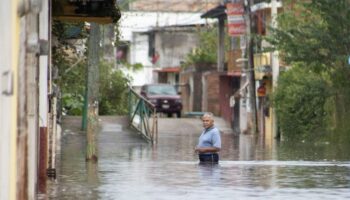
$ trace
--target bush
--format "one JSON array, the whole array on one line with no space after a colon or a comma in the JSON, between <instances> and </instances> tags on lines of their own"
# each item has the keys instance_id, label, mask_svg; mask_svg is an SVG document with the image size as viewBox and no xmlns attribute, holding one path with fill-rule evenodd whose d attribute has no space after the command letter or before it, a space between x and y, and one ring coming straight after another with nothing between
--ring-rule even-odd
<instances>
[{"instance_id":1,"label":"bush","mask_svg":"<svg viewBox=\"0 0 350 200\"><path fill-rule=\"evenodd\" d=\"M99 70L100 70L99 95L99 115L112 115L116 114L123 115L128 112L127 100L128 96L128 90L129 78L124 75L120 70L113 69L111 64L101 62ZM86 83L86 70L83 70L87 67L82 65L82 66L73 68L70 72L61 77L59 84L62 89L62 109L65 114L70 115L82 115L83 111L84 99Z\"/></svg>"},{"instance_id":2,"label":"bush","mask_svg":"<svg viewBox=\"0 0 350 200\"><path fill-rule=\"evenodd\" d=\"M128 84L130 83L130 79L123 74L120 70L113 69L111 64L106 63L101 63L100 68L100 89L99 87L100 92L99 113L101 115L111 115L113 114L124 115L128 113Z\"/></svg>"},{"instance_id":3,"label":"bush","mask_svg":"<svg viewBox=\"0 0 350 200\"><path fill-rule=\"evenodd\" d=\"M199 42L198 46L193 49L192 52L188 53L182 66L186 67L197 64L198 63L216 63L217 61L218 37L218 29L217 25L212 27L203 27L198 29L198 34ZM227 35L225 38L225 46L226 50L228 50L230 46L230 39Z\"/></svg>"},{"instance_id":4,"label":"bush","mask_svg":"<svg viewBox=\"0 0 350 200\"><path fill-rule=\"evenodd\" d=\"M303 68L297 66L281 75L276 91L273 98L280 130L283 134L284 139L289 140L310 140L318 137L323 133L324 133L327 127L327 120L326 103L329 96L329 91L327 83L322 77Z\"/></svg>"}]
</instances>

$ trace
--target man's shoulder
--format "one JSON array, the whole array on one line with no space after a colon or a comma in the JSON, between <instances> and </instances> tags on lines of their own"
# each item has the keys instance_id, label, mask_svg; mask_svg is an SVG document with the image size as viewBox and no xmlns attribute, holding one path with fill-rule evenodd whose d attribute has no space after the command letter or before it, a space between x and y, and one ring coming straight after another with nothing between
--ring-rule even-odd
<instances>
[{"instance_id":1,"label":"man's shoulder","mask_svg":"<svg viewBox=\"0 0 350 200\"><path fill-rule=\"evenodd\" d=\"M215 126L211 128L210 132L215 133L220 133L219 129Z\"/></svg>"}]
</instances>

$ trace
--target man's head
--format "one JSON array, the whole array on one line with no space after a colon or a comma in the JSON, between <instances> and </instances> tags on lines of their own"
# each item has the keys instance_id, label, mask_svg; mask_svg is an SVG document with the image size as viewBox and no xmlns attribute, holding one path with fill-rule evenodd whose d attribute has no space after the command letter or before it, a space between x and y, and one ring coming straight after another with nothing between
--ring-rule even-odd
<instances>
[{"instance_id":1,"label":"man's head","mask_svg":"<svg viewBox=\"0 0 350 200\"><path fill-rule=\"evenodd\" d=\"M208 128L212 127L214 124L214 120L213 116L214 116L212 113L208 112L206 113L202 116L203 127L207 129Z\"/></svg>"}]
</instances>

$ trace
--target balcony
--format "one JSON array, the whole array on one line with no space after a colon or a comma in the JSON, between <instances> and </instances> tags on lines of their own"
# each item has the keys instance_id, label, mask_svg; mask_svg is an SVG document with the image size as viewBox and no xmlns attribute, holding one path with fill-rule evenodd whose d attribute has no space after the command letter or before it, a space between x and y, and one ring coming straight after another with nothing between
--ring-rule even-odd
<instances>
[{"instance_id":1,"label":"balcony","mask_svg":"<svg viewBox=\"0 0 350 200\"><path fill-rule=\"evenodd\" d=\"M78 0L52 0L52 13L54 19L66 21L79 22L94 22L102 24L115 23L119 20L121 16L120 11L116 5L116 1L112 0L92 0L88 1Z\"/></svg>"}]
</instances>

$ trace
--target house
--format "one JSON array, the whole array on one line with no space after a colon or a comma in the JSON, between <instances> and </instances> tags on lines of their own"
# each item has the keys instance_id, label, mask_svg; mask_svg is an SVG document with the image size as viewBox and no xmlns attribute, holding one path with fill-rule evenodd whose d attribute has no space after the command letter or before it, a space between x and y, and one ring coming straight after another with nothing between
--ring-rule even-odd
<instances>
[{"instance_id":1,"label":"house","mask_svg":"<svg viewBox=\"0 0 350 200\"><path fill-rule=\"evenodd\" d=\"M250 108L247 99L245 73L242 71L243 63L239 63L244 57L245 46L244 39L237 37L231 37L231 50L224 52L223 45L223 39L226 31L224 31L227 23L227 18L226 5L218 5L218 6L208 11L201 16L205 18L216 18L219 26L219 43L217 67L217 72L220 73L218 80L219 86L216 91L219 91L215 94L218 98L219 108L212 108L209 111L216 112L226 120L231 123L233 129L237 132L245 132L247 128L247 112ZM254 1L255 3L251 6L251 10L254 14L252 20L252 31L257 34L262 35L268 34L267 26L272 22L272 8L281 8L281 1L268 3L262 1ZM255 77L257 89L264 81L267 93L271 93L272 89L272 63L273 56L270 55L273 53L259 53L257 50L254 54ZM258 101L258 127L260 134L265 136L265 133L269 133L267 138L272 138L273 123L270 106L266 107L260 106L261 97ZM210 109L210 108L204 106L211 101L204 95L202 95L202 109ZM269 44L264 41L255 44L256 49L260 49L269 45ZM204 85L211 85L211 83L204 83L201 91L211 91ZM232 96L241 96L239 100ZM232 106L232 100L236 103ZM269 103L266 99L264 103ZM223 67L227 64L227 68Z\"/></svg>"},{"instance_id":2,"label":"house","mask_svg":"<svg viewBox=\"0 0 350 200\"><path fill-rule=\"evenodd\" d=\"M120 22L120 30L122 43L117 48L117 55L120 54L119 61L124 61L130 64L135 64L139 63L143 65L143 70L137 71L125 70L126 73L133 78L132 83L133 87L139 87L146 83L161 82L168 82L173 84L177 84L179 80L178 75L181 63L187 53L191 51L193 47L197 45L197 39L194 34L197 26L207 23L207 20L200 18L201 13L183 12L150 12L128 11L122 13L122 18Z\"/></svg>"},{"instance_id":3,"label":"house","mask_svg":"<svg viewBox=\"0 0 350 200\"><path fill-rule=\"evenodd\" d=\"M132 85L137 88L146 83L163 82L177 83L178 79L179 67L182 61L183 54L188 50L188 47L182 51L172 49L170 44L164 49L158 48L167 44L165 43L173 40L162 41L162 30L167 30L163 35L165 38L171 34L183 34L180 29L191 29L190 26L205 24L209 21L201 18L200 15L207 10L212 8L223 0L185 0L171 0L173 1L163 0L136 1L118 0L119 6L123 8L122 17L119 24L121 36L121 43L117 48L117 59L119 54L119 66L124 66L120 63L127 63L132 65L137 64L142 64L143 68L139 71L134 71L122 69L127 74L132 77ZM187 41L189 47L193 41ZM180 56L175 54L180 52Z\"/></svg>"},{"instance_id":4,"label":"house","mask_svg":"<svg viewBox=\"0 0 350 200\"><path fill-rule=\"evenodd\" d=\"M199 112L208 111L214 113L215 115L223 117L227 122L232 124L232 128L239 127L233 123L238 121L239 117L239 113L236 108L240 104L238 103L233 107L230 106L230 101L232 101L232 96L239 90L240 84L241 69L238 67L231 70L227 69L233 65L227 65L233 62L232 61L229 56L226 56L224 40L225 34L225 21L227 17L225 10L226 9L225 5L220 4L200 16L203 18L215 19L218 29L218 36L217 63L199 63L187 69L182 71L180 75L182 83L189 86L182 89L182 93L184 101L184 112ZM241 54L239 50L239 58Z\"/></svg>"}]
</instances>

